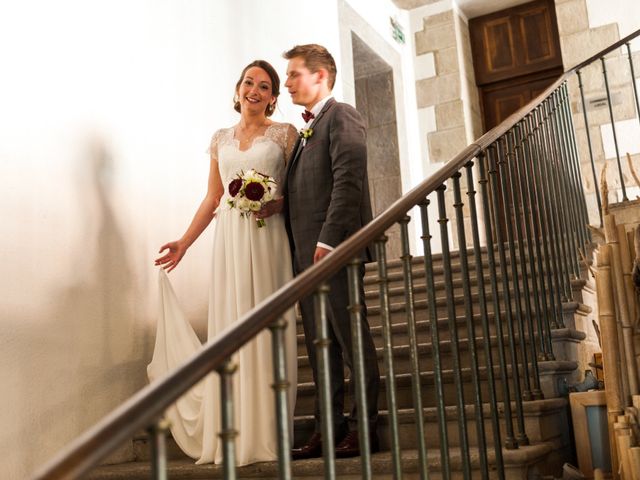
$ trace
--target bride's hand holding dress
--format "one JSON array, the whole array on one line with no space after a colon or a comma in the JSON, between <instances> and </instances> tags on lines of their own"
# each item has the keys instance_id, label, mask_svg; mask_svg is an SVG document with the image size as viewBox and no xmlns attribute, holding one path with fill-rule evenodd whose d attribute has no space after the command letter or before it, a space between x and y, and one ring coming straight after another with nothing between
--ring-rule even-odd
<instances>
[{"instance_id":1,"label":"bride's hand holding dress","mask_svg":"<svg viewBox=\"0 0 640 480\"><path fill-rule=\"evenodd\" d=\"M160 266L168 272L171 272L180 262L188 248L182 241L174 241L165 244L161 247L158 253L161 253L166 250L170 250L166 254L160 257L155 260L155 265Z\"/></svg>"}]
</instances>

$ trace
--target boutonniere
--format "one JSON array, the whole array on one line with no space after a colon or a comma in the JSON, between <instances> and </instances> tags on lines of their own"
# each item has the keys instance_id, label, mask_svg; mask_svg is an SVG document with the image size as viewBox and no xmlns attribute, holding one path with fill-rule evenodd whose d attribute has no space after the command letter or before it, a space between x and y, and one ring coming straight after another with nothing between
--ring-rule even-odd
<instances>
[{"instance_id":1,"label":"boutonniere","mask_svg":"<svg viewBox=\"0 0 640 480\"><path fill-rule=\"evenodd\" d=\"M314 132L312 128L308 128L306 129L302 129L298 132L302 140L302 146L306 145L308 139L312 137Z\"/></svg>"}]
</instances>

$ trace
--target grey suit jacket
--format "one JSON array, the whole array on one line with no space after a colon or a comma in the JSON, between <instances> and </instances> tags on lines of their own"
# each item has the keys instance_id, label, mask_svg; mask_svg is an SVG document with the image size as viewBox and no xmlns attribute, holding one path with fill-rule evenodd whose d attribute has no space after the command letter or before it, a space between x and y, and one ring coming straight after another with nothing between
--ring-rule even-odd
<instances>
[{"instance_id":1,"label":"grey suit jacket","mask_svg":"<svg viewBox=\"0 0 640 480\"><path fill-rule=\"evenodd\" d=\"M362 117L352 106L330 99L311 125L313 133L305 145L299 140L288 163L283 193L285 198L285 221L294 257L299 267L303 269L311 265L317 241L335 247L371 220L372 216L367 173L366 133ZM363 254L365 260L371 260L371 253L369 249Z\"/></svg>"}]
</instances>

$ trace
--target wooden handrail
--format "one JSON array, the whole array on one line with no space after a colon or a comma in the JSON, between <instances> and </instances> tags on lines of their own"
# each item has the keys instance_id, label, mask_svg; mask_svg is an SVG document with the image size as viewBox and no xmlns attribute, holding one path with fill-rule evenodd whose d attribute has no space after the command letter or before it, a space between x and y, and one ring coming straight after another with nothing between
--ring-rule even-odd
<instances>
[{"instance_id":1,"label":"wooden handrail","mask_svg":"<svg viewBox=\"0 0 640 480\"><path fill-rule=\"evenodd\" d=\"M578 70L628 42L640 34L638 30L564 73L537 97L511 115L500 124L469 145L432 175L392 204L389 208L339 246L324 260L313 266L283 286L211 341L207 343L199 353L167 376L143 388L93 427L81 435L45 465L34 475L33 479L76 479L97 464L140 430L154 423L171 404L209 373L220 368L226 359L295 304L301 298L312 293L316 288L352 260L389 228L451 177L538 107L546 97Z\"/></svg>"}]
</instances>

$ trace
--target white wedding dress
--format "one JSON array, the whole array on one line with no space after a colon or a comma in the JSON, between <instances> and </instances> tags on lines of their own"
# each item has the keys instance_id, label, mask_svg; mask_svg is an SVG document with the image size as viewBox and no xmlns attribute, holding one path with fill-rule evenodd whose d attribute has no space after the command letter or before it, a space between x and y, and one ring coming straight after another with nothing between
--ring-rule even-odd
<instances>
[{"instance_id":1,"label":"white wedding dress","mask_svg":"<svg viewBox=\"0 0 640 480\"><path fill-rule=\"evenodd\" d=\"M217 158L225 191L216 212L212 262L212 280L209 299L208 336L209 341L292 278L291 256L282 213L266 218L264 227L258 228L255 219L242 217L238 211L227 206L229 183L238 172L252 168L275 179L279 190L284 180L285 165L296 139L296 129L291 125L274 123L245 151L240 150L232 128L219 130L213 136L210 149L211 155ZM271 333L267 328L245 346L232 358L238 369L233 378L234 428L240 433L236 438L236 463L240 465L277 460L275 396L272 388L273 378ZM215 373L208 375L166 411L173 437L184 452L201 463L222 463L222 444L219 438L220 416L219 375ZM160 269L160 312L153 358L147 369L150 381L160 378L182 364L202 348L200 341L182 312L166 274ZM291 386L289 390L289 427L292 436L297 379L297 349L295 315L292 308L286 314L285 344L288 376Z\"/></svg>"}]
</instances>

